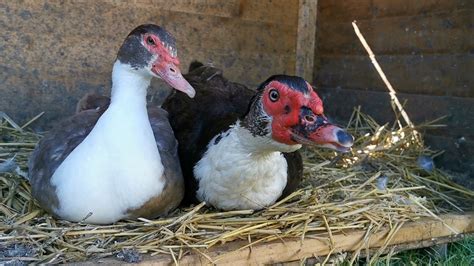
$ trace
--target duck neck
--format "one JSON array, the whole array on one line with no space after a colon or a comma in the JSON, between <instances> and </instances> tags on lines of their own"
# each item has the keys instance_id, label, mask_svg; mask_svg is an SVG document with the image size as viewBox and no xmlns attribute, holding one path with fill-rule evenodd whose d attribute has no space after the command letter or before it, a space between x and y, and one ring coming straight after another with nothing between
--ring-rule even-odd
<instances>
[{"instance_id":1,"label":"duck neck","mask_svg":"<svg viewBox=\"0 0 474 266\"><path fill-rule=\"evenodd\" d=\"M151 80L151 76L145 74L133 69L128 65L124 64L117 60L113 66L112 77L111 106L120 106L120 108L137 108L146 109L146 102L147 88L149 87Z\"/></svg>"},{"instance_id":2,"label":"duck neck","mask_svg":"<svg viewBox=\"0 0 474 266\"><path fill-rule=\"evenodd\" d=\"M294 145L288 145L275 141L269 136L258 136L251 132L248 128L241 126L241 122L239 121L233 126L232 130L235 135L236 141L244 153L248 154L253 157L264 157L267 155L277 152L292 152L298 150L302 146L298 144Z\"/></svg>"}]
</instances>

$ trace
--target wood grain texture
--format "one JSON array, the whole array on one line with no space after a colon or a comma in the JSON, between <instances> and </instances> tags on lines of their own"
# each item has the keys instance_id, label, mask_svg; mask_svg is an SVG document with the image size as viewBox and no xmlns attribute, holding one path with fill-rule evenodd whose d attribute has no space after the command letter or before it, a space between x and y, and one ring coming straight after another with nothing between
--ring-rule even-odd
<instances>
[{"instance_id":1,"label":"wood grain texture","mask_svg":"<svg viewBox=\"0 0 474 266\"><path fill-rule=\"evenodd\" d=\"M474 13L474 9L463 9L459 10L448 10L435 14L421 14L412 16L392 17L385 17L369 19L358 19L357 24L360 29L376 54L386 55L429 54L452 53L468 53L474 46L474 38L470 37L474 34L474 29L472 26ZM365 55L365 52L358 41L350 22L335 22L327 20L321 20L319 29L318 48L319 52L326 55Z\"/></svg>"},{"instance_id":2,"label":"wood grain texture","mask_svg":"<svg viewBox=\"0 0 474 266\"><path fill-rule=\"evenodd\" d=\"M375 56L395 90L400 93L407 93L443 96L474 97L474 75L471 74L474 67L474 54L470 54L400 55L376 55ZM320 58L321 65L316 78L316 84L320 87L339 87L351 89L364 89L374 91L388 92L388 91L371 62L369 56L359 55L322 55Z\"/></svg>"},{"instance_id":3,"label":"wood grain texture","mask_svg":"<svg viewBox=\"0 0 474 266\"><path fill-rule=\"evenodd\" d=\"M306 257L327 255L330 251L328 236L321 236L317 238L296 239L257 244L250 248L238 250L238 247L245 245L247 242L232 242L220 247L214 248L206 252L214 261L217 265L258 265L289 261L299 260ZM458 235L453 233L444 225L446 224L456 230L461 234L468 234L474 232L474 213L464 214L465 215L450 214L441 216L443 221L428 219L407 223L401 227L388 244L389 249L393 245L407 244L411 244L411 247L428 243L435 243L436 238L440 238ZM333 253L352 251L356 249L366 233L365 231L349 231L344 234L333 235L334 242ZM211 263L208 260L195 253L191 253L182 257L179 265L207 265ZM371 248L377 248L383 246L389 230L388 228L373 234L369 239L367 244ZM142 261L140 265L170 265L174 262L170 256L157 256L155 257L149 257ZM118 261L105 259L100 262L107 264L117 263Z\"/></svg>"},{"instance_id":4,"label":"wood grain texture","mask_svg":"<svg viewBox=\"0 0 474 266\"><path fill-rule=\"evenodd\" d=\"M406 93L443 96L474 97L474 79L470 72L474 67L474 37L474 2L459 0L396 1L384 0L377 1L361 0L349 0L345 1L323 1L319 7L317 38L317 49L315 57L315 83L322 87L336 87L382 91L386 90L352 28L351 22L355 20L389 80L393 85L396 91Z\"/></svg>"},{"instance_id":5,"label":"wood grain texture","mask_svg":"<svg viewBox=\"0 0 474 266\"><path fill-rule=\"evenodd\" d=\"M320 1L318 9L317 48L315 55L315 83L326 90L330 96L325 102L327 113L342 120L347 119L350 115L354 106L362 106L364 112L376 117L381 124L393 121L393 115L388 102L387 89L380 78L354 32L350 22L355 20L390 82L399 96L408 101L407 106L410 117L417 123L431 120L443 116L448 116L442 122L447 127L430 131L427 143L433 149L447 152L438 158L438 165L452 170L465 172L466 182L474 175L474 158L469 150L474 140L472 133L472 100L474 96L474 77L471 72L474 67L474 1L454 0L395 1L391 0L357 0L333 1Z\"/></svg>"},{"instance_id":6,"label":"wood grain texture","mask_svg":"<svg viewBox=\"0 0 474 266\"><path fill-rule=\"evenodd\" d=\"M376 19L386 17L393 17L414 16L422 14L434 14L448 10L473 9L474 7L474 2L467 0L434 0L412 1L376 0L378 1L368 0L346 0L342 1L334 0L329 0L325 1L321 1L320 6L321 14L320 19L324 21L351 22L354 20L369 19Z\"/></svg>"},{"instance_id":7,"label":"wood grain texture","mask_svg":"<svg viewBox=\"0 0 474 266\"><path fill-rule=\"evenodd\" d=\"M391 253L396 254L399 252L416 249L431 247L448 243L459 241L466 237L470 237L474 236L474 234L460 234L456 235L436 238L419 241L393 245L381 252L382 255ZM344 256L350 259L354 252L349 252L346 254L336 254L332 255L328 262L327 261L328 265L334 265L330 263L333 261L336 262L341 261L337 259ZM314 265L318 263L322 263L327 257L313 257L311 258L306 258L305 265ZM377 248L372 248L374 249L362 250L359 255L359 258L367 258L367 251L370 256L372 256L380 250ZM298 260L298 261L285 262L280 264L278 263L279 266L300 266L302 261Z\"/></svg>"},{"instance_id":8,"label":"wood grain texture","mask_svg":"<svg viewBox=\"0 0 474 266\"><path fill-rule=\"evenodd\" d=\"M316 28L317 12L318 0L299 0L299 13L297 37L296 58L295 74L312 83L313 81L314 61Z\"/></svg>"}]
</instances>

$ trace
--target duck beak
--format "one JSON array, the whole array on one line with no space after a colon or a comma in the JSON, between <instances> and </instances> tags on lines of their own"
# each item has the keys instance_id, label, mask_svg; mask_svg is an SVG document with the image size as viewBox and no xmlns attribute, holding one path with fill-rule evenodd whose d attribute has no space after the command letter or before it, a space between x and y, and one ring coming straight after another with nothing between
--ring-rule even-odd
<instances>
[{"instance_id":1,"label":"duck beak","mask_svg":"<svg viewBox=\"0 0 474 266\"><path fill-rule=\"evenodd\" d=\"M331 124L321 127L313 132L313 133L309 135L309 139L318 146L329 148L341 152L348 152L352 146L354 141L353 136L343 129Z\"/></svg>"},{"instance_id":2,"label":"duck beak","mask_svg":"<svg viewBox=\"0 0 474 266\"><path fill-rule=\"evenodd\" d=\"M179 68L175 64L171 63L165 63L163 64L157 64L152 66L152 72L154 73L175 89L182 92L186 93L190 98L194 97L196 93L193 87L189 83L183 76Z\"/></svg>"},{"instance_id":3,"label":"duck beak","mask_svg":"<svg viewBox=\"0 0 474 266\"><path fill-rule=\"evenodd\" d=\"M302 108L300 115L299 124L292 129L292 136L293 140L301 144L312 145L329 148L341 152L348 152L352 146L354 141L353 136L343 129L328 122L327 118L323 115L316 115L308 108Z\"/></svg>"}]
</instances>

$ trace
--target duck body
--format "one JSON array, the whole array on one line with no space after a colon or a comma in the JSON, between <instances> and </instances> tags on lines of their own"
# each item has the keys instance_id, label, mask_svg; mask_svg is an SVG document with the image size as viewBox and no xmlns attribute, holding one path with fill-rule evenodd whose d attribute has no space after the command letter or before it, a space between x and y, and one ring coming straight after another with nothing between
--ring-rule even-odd
<instances>
[{"instance_id":1,"label":"duck body","mask_svg":"<svg viewBox=\"0 0 474 266\"><path fill-rule=\"evenodd\" d=\"M38 144L29 160L29 177L32 188L32 193L41 206L56 216L71 221L82 221L100 224L110 223L123 219L140 217L153 218L167 213L177 207L183 196L184 190L182 175L177 154L177 143L167 117L167 112L157 107L147 109L146 104L147 89L153 76L140 67L134 67L119 58L114 65L112 76L113 86L110 104L104 108L90 109L78 113L66 120L49 132ZM139 31L137 37L141 37L144 31Z\"/></svg>"},{"instance_id":2,"label":"duck body","mask_svg":"<svg viewBox=\"0 0 474 266\"><path fill-rule=\"evenodd\" d=\"M103 224L126 218L134 218L142 214L149 219L164 214L178 206L182 198L184 189L177 151L177 142L168 121L166 112L160 108L146 108L145 95L126 94L117 96L103 114L98 110L87 110L77 114L54 129L38 145L41 149L35 150L30 161L30 173L34 197L44 206L57 216L70 221L82 221L92 213L87 222ZM164 194L168 196L167 200L161 200L162 204L154 204L142 210L146 203ZM55 199L43 189L45 185L49 187L46 191L51 191ZM144 85L142 94L147 93ZM121 91L130 92L127 88ZM123 84L131 85L129 81Z\"/></svg>"},{"instance_id":3,"label":"duck body","mask_svg":"<svg viewBox=\"0 0 474 266\"><path fill-rule=\"evenodd\" d=\"M255 90L249 89L243 85L231 82L224 78L221 70L194 61L185 77L196 90L196 97L192 101L178 94L172 94L164 101L163 108L169 112L171 125L179 144L178 150L185 183L185 203L203 201L219 209L227 210L242 209L258 210L269 206L297 189L303 174L303 164L301 155L298 150L305 144L321 146L344 152L349 150L353 142L353 137L342 129L330 123L324 115L322 102L309 83L299 77L280 75L271 76Z\"/></svg>"},{"instance_id":4,"label":"duck body","mask_svg":"<svg viewBox=\"0 0 474 266\"><path fill-rule=\"evenodd\" d=\"M239 209L260 209L272 204L279 198L287 195L297 188L303 175L303 164L301 156L298 150L302 146L297 143L291 145L283 144L263 136L256 135L256 131L263 130L257 127L250 131L252 125L246 121L245 116L253 116L249 110L249 106L256 96L256 92L240 84L229 81L222 76L221 70L194 62L185 77L196 90L195 100L190 100L177 94L170 95L162 107L170 113L170 122L174 130L179 143L179 152L186 190L184 203L190 203L204 201L217 208L226 210Z\"/></svg>"},{"instance_id":5,"label":"duck body","mask_svg":"<svg viewBox=\"0 0 474 266\"><path fill-rule=\"evenodd\" d=\"M255 138L248 130L241 126L239 121L226 131L211 139L204 153L193 169L194 176L199 185L196 196L199 201L204 201L223 210L242 209L260 209L274 203L283 193L288 184L288 179L299 182L302 177L302 163L301 156L297 150L290 156L279 151L259 150L262 145L269 145L260 137ZM287 192L295 188L288 187ZM288 149L288 152L298 148Z\"/></svg>"}]
</instances>

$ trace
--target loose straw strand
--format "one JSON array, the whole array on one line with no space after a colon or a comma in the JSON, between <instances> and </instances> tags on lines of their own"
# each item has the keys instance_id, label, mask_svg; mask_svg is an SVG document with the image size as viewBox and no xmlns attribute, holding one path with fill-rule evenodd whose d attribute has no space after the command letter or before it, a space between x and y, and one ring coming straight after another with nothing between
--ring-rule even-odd
<instances>
[{"instance_id":1,"label":"loose straw strand","mask_svg":"<svg viewBox=\"0 0 474 266\"><path fill-rule=\"evenodd\" d=\"M396 97L396 92L391 84L388 80L382 69L377 61L373 52L360 31L355 21L353 20L352 25L357 36L367 52L370 58L372 63L376 69L379 75L387 87L389 91L390 97L397 107L405 121L410 128L414 128L414 126L399 100L397 96Z\"/></svg>"}]
</instances>

